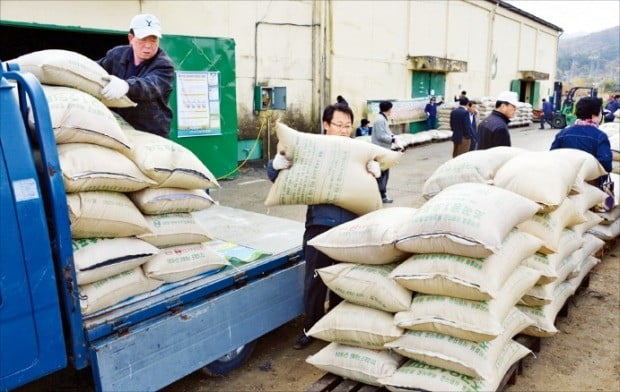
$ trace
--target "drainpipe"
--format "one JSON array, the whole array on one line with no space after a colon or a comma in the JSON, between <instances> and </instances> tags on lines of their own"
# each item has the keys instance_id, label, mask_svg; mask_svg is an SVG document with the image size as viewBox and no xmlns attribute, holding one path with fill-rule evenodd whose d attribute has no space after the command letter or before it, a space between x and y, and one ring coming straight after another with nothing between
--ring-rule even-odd
<instances>
[{"instance_id":1,"label":"drainpipe","mask_svg":"<svg viewBox=\"0 0 620 392\"><path fill-rule=\"evenodd\" d=\"M492 52L493 50L493 32L494 22L497 10L499 6L499 1L497 0L494 8L491 12L489 20L488 33L487 60L487 76L485 79L485 95L490 97L491 66L492 68L493 58L494 56Z\"/></svg>"}]
</instances>

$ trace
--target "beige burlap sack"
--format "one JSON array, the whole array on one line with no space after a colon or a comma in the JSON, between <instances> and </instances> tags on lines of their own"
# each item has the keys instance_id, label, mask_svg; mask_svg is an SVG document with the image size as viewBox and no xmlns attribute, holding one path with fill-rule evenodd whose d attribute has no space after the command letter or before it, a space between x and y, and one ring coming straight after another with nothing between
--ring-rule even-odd
<instances>
[{"instance_id":1,"label":"beige burlap sack","mask_svg":"<svg viewBox=\"0 0 620 392\"><path fill-rule=\"evenodd\" d=\"M598 250L602 249L606 242L589 233L583 235L583 246L572 253L579 257L579 260L584 260L590 256L597 257ZM568 275L567 279L572 279L579 275L580 269L580 264Z\"/></svg>"},{"instance_id":2,"label":"beige burlap sack","mask_svg":"<svg viewBox=\"0 0 620 392\"><path fill-rule=\"evenodd\" d=\"M43 84L71 87L85 92L99 99L108 107L132 107L137 105L126 96L117 99L107 100L101 94L101 89L107 85L110 76L105 69L92 60L76 52L56 49L48 49L27 54L10 61L19 64L21 70L31 72Z\"/></svg>"},{"instance_id":3,"label":"beige burlap sack","mask_svg":"<svg viewBox=\"0 0 620 392\"><path fill-rule=\"evenodd\" d=\"M605 225L599 224L595 226L588 230L588 232L596 236L601 239L606 240L612 240L616 238L620 235L620 221L616 221L616 222L609 225Z\"/></svg>"},{"instance_id":4,"label":"beige burlap sack","mask_svg":"<svg viewBox=\"0 0 620 392\"><path fill-rule=\"evenodd\" d=\"M454 371L470 377L489 380L495 376L495 365L501 352L514 336L534 322L515 307L513 307L503 323L503 331L500 336L488 342L480 343L464 340L433 332L413 331L405 331L401 337L391 342L385 344L385 347L393 350L406 357L418 360L427 364Z\"/></svg>"},{"instance_id":5,"label":"beige burlap sack","mask_svg":"<svg viewBox=\"0 0 620 392\"><path fill-rule=\"evenodd\" d=\"M414 360L410 360L398 369L391 377L377 380L384 385L388 390L396 392L410 392L415 390L432 391L453 391L457 392L468 391L496 391L503 378L513 364L532 352L515 341L509 341L500 354L494 364L493 376L486 380L479 380L451 371Z\"/></svg>"},{"instance_id":6,"label":"beige burlap sack","mask_svg":"<svg viewBox=\"0 0 620 392\"><path fill-rule=\"evenodd\" d=\"M557 287L567 279L571 272L578 268L585 258L581 251L575 251L560 262L557 267L558 278L553 282L543 285L537 285L528 290L521 300L519 302L520 305L532 306L532 307L548 305L552 302L554 293Z\"/></svg>"},{"instance_id":7,"label":"beige burlap sack","mask_svg":"<svg viewBox=\"0 0 620 392\"><path fill-rule=\"evenodd\" d=\"M582 235L602 222L603 218L597 214L593 212L588 210L583 215L586 220L586 222L576 225L569 227L579 235Z\"/></svg>"},{"instance_id":8,"label":"beige burlap sack","mask_svg":"<svg viewBox=\"0 0 620 392\"><path fill-rule=\"evenodd\" d=\"M381 386L377 379L392 376L398 367L402 360L401 356L393 352L380 350L373 350L335 343L331 343L317 353L308 357L306 362L326 372L341 376L343 378L361 382L368 385Z\"/></svg>"},{"instance_id":9,"label":"beige burlap sack","mask_svg":"<svg viewBox=\"0 0 620 392\"><path fill-rule=\"evenodd\" d=\"M383 171L396 164L402 154L367 143L345 137L310 134L298 132L279 122L276 127L279 151L285 151L287 158L293 161L292 168L280 171L265 200L265 206L296 204L333 204L360 215L380 209L382 204L376 180L373 175L367 172L366 165L371 160L377 160Z\"/></svg>"},{"instance_id":10,"label":"beige burlap sack","mask_svg":"<svg viewBox=\"0 0 620 392\"><path fill-rule=\"evenodd\" d=\"M530 288L534 286L540 275L537 271L525 267L519 266L515 271L506 281L497 297L487 301L473 301L444 296L439 296L419 294L414 297L410 310L396 314L394 320L395 324L400 327L412 330L436 332L471 341L482 342L494 339L503 332L502 324L510 311Z\"/></svg>"},{"instance_id":11,"label":"beige burlap sack","mask_svg":"<svg viewBox=\"0 0 620 392\"><path fill-rule=\"evenodd\" d=\"M499 250L506 235L518 224L532 217L540 209L537 204L521 196L497 187L481 184L468 183L450 186L435 196L416 211L412 220L401 226L398 233L399 239L395 246L400 250L412 253L447 253L471 257L487 257Z\"/></svg>"},{"instance_id":12,"label":"beige burlap sack","mask_svg":"<svg viewBox=\"0 0 620 392\"><path fill-rule=\"evenodd\" d=\"M175 246L201 243L212 240L204 227L189 213L173 213L175 214L151 215L145 216L150 232L142 234L137 237L159 248L165 248Z\"/></svg>"},{"instance_id":13,"label":"beige burlap sack","mask_svg":"<svg viewBox=\"0 0 620 392\"><path fill-rule=\"evenodd\" d=\"M410 290L421 293L454 297L479 301L495 298L500 292L505 282L523 260L536 252L542 244L541 240L529 234L513 229L504 240L498 252L484 259L478 259L448 254L417 254L412 256L397 267L390 275L400 285Z\"/></svg>"},{"instance_id":14,"label":"beige burlap sack","mask_svg":"<svg viewBox=\"0 0 620 392\"><path fill-rule=\"evenodd\" d=\"M401 286L389 276L397 264L377 265L365 265L346 263L340 263L316 270L326 286L348 302L389 312L395 312L407 310L411 304L412 293Z\"/></svg>"},{"instance_id":15,"label":"beige burlap sack","mask_svg":"<svg viewBox=\"0 0 620 392\"><path fill-rule=\"evenodd\" d=\"M72 242L75 267L77 280L79 285L83 285L107 278L122 272L133 269L143 264L155 255L159 253L159 249L145 242L135 238L128 237L126 238L96 238L74 239Z\"/></svg>"},{"instance_id":16,"label":"beige burlap sack","mask_svg":"<svg viewBox=\"0 0 620 392\"><path fill-rule=\"evenodd\" d=\"M472 182L479 183L492 184L493 177L498 169L507 161L525 150L514 147L502 147L504 146L483 150L471 151L470 153L460 155L446 162L434 171L432 175L428 178L423 187L422 193L425 198L429 199L444 189L455 184Z\"/></svg>"},{"instance_id":17,"label":"beige burlap sack","mask_svg":"<svg viewBox=\"0 0 620 392\"><path fill-rule=\"evenodd\" d=\"M596 179L601 176L606 174L605 170L596 158L591 154L581 150L569 148L561 148L550 151L551 155L561 162L566 162L573 161L573 165L578 165L579 169L574 186L574 189L580 192L584 184L583 181L591 181ZM579 166L579 162L581 162L581 166Z\"/></svg>"},{"instance_id":18,"label":"beige burlap sack","mask_svg":"<svg viewBox=\"0 0 620 392\"><path fill-rule=\"evenodd\" d=\"M383 345L401 336L404 330L394 325L394 318L393 314L383 311L353 304L343 301L317 322L307 333L307 335L329 342L341 343L353 346L371 349L383 349Z\"/></svg>"},{"instance_id":19,"label":"beige burlap sack","mask_svg":"<svg viewBox=\"0 0 620 392\"><path fill-rule=\"evenodd\" d=\"M540 204L545 211L551 211L561 204L570 192L584 161L579 159L561 160L561 155L548 151L543 152L528 152L520 154L509 160L498 170L494 178L495 185L523 196Z\"/></svg>"},{"instance_id":20,"label":"beige burlap sack","mask_svg":"<svg viewBox=\"0 0 620 392\"><path fill-rule=\"evenodd\" d=\"M178 188L148 188L129 194L129 196L142 213L149 215L155 215L173 213L178 213L198 211L212 206L216 202L202 189L195 189L191 190Z\"/></svg>"},{"instance_id":21,"label":"beige burlap sack","mask_svg":"<svg viewBox=\"0 0 620 392\"><path fill-rule=\"evenodd\" d=\"M80 305L82 314L87 315L118 303L133 296L153 290L162 285L162 281L147 278L143 273L141 267L135 268L93 283L87 284L79 287L80 295Z\"/></svg>"},{"instance_id":22,"label":"beige burlap sack","mask_svg":"<svg viewBox=\"0 0 620 392\"><path fill-rule=\"evenodd\" d=\"M556 281L559 276L558 268L561 262L567 257L582 246L583 242L582 236L578 234L574 231L569 229L564 229L561 235L557 252L552 254L536 253L522 261L522 265L536 270L542 274L536 285L544 285Z\"/></svg>"},{"instance_id":23,"label":"beige burlap sack","mask_svg":"<svg viewBox=\"0 0 620 392\"><path fill-rule=\"evenodd\" d=\"M570 199L565 199L554 211L536 214L532 218L517 225L519 229L542 239L544 243L539 252L547 254L554 253L558 251L560 240L563 230L567 227L577 225L586 222L586 218L584 216Z\"/></svg>"},{"instance_id":24,"label":"beige burlap sack","mask_svg":"<svg viewBox=\"0 0 620 392\"><path fill-rule=\"evenodd\" d=\"M122 193L98 191L67 194L67 198L72 237L77 238L110 237L129 237L150 232L150 228L142 215L128 197Z\"/></svg>"},{"instance_id":25,"label":"beige burlap sack","mask_svg":"<svg viewBox=\"0 0 620 392\"><path fill-rule=\"evenodd\" d=\"M98 191L130 192L143 189L156 183L143 174L132 161L117 151L97 145L84 143L70 143L58 145L57 148L66 192Z\"/></svg>"},{"instance_id":26,"label":"beige burlap sack","mask_svg":"<svg viewBox=\"0 0 620 392\"><path fill-rule=\"evenodd\" d=\"M185 147L170 140L154 134L133 130L124 130L133 146L129 156L141 171L157 183L157 187L164 188L205 189L219 187L217 180L207 167L201 162L195 154Z\"/></svg>"},{"instance_id":27,"label":"beige burlap sack","mask_svg":"<svg viewBox=\"0 0 620 392\"><path fill-rule=\"evenodd\" d=\"M595 206L604 201L607 196L606 193L599 189L599 188L586 183L584 183L579 194L569 195L568 199L572 201L580 212L583 213Z\"/></svg>"},{"instance_id":28,"label":"beige burlap sack","mask_svg":"<svg viewBox=\"0 0 620 392\"><path fill-rule=\"evenodd\" d=\"M308 243L335 260L354 263L367 264L386 264L401 261L407 257L409 253L396 249L395 244L397 238L396 234L399 227L413 219L416 209L403 207L385 208L371 212L353 220L337 226L314 238Z\"/></svg>"},{"instance_id":29,"label":"beige burlap sack","mask_svg":"<svg viewBox=\"0 0 620 392\"><path fill-rule=\"evenodd\" d=\"M580 272L578 276L570 280L564 282L557 286L553 294L553 298L550 304L539 307L531 307L518 304L518 308L534 321L533 325L525 329L522 333L530 336L547 337L554 336L558 331L554 324L557 315L562 308L569 297L573 295L585 277L590 271L600 260L593 257L588 257L580 266Z\"/></svg>"},{"instance_id":30,"label":"beige burlap sack","mask_svg":"<svg viewBox=\"0 0 620 392\"><path fill-rule=\"evenodd\" d=\"M153 279L162 280L166 282L175 282L200 274L230 265L228 261L222 256L213 250L201 244L191 244L187 245L175 246L162 249L160 253L147 262L142 267L146 276Z\"/></svg>"},{"instance_id":31,"label":"beige burlap sack","mask_svg":"<svg viewBox=\"0 0 620 392\"><path fill-rule=\"evenodd\" d=\"M48 103L56 144L71 143L91 143L121 151L130 149L130 143L109 109L98 100L90 95L75 89L63 87L43 86L44 92ZM32 128L34 125L31 111L29 120Z\"/></svg>"}]
</instances>

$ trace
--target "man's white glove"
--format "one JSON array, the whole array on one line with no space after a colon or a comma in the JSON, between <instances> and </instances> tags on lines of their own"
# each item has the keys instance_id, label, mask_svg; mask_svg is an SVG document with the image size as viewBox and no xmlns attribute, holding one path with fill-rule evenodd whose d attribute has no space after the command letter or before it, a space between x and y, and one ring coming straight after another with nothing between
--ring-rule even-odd
<instances>
[{"instance_id":1,"label":"man's white glove","mask_svg":"<svg viewBox=\"0 0 620 392\"><path fill-rule=\"evenodd\" d=\"M395 138L394 141L394 145L398 151L404 151L404 146L401 141L397 138Z\"/></svg>"},{"instance_id":2,"label":"man's white glove","mask_svg":"<svg viewBox=\"0 0 620 392\"><path fill-rule=\"evenodd\" d=\"M374 160L370 160L372 161L368 161L366 166L366 170L376 178L379 178L381 175L381 171L380 166L378 162Z\"/></svg>"},{"instance_id":3,"label":"man's white glove","mask_svg":"<svg viewBox=\"0 0 620 392\"><path fill-rule=\"evenodd\" d=\"M117 99L123 97L128 92L129 88L128 83L124 80L117 77L113 75L110 75L108 84L102 88L101 93L105 99L111 100L112 99Z\"/></svg>"},{"instance_id":4,"label":"man's white glove","mask_svg":"<svg viewBox=\"0 0 620 392\"><path fill-rule=\"evenodd\" d=\"M292 165L292 161L291 161L287 159L284 151L280 151L274 158L272 162L272 165L275 170L281 170L290 168Z\"/></svg>"}]
</instances>

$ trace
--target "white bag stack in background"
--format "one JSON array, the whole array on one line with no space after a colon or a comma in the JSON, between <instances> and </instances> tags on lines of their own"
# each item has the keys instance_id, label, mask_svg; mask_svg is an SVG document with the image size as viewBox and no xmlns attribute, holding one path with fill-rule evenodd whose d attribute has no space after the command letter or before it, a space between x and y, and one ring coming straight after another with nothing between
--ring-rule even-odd
<instances>
[{"instance_id":1,"label":"white bag stack in background","mask_svg":"<svg viewBox=\"0 0 620 392\"><path fill-rule=\"evenodd\" d=\"M437 117L438 125L437 129L441 131L452 131L450 125L450 115L452 111L459 106L457 102L445 102L437 108Z\"/></svg>"}]
</instances>

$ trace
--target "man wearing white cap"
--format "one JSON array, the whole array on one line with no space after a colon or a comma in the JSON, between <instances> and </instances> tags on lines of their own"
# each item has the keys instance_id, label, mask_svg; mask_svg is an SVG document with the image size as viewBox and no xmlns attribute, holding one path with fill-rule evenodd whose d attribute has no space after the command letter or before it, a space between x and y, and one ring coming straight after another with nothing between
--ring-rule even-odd
<instances>
[{"instance_id":1,"label":"man wearing white cap","mask_svg":"<svg viewBox=\"0 0 620 392\"><path fill-rule=\"evenodd\" d=\"M497 108L486 118L478 125L478 141L477 150L482 150L500 146L511 146L510 134L507 126L510 120L515 114L518 102L518 97L515 92L505 91L498 95L495 107Z\"/></svg>"},{"instance_id":2,"label":"man wearing white cap","mask_svg":"<svg viewBox=\"0 0 620 392\"><path fill-rule=\"evenodd\" d=\"M159 46L159 40L162 36L160 22L153 14L138 14L131 21L128 37L129 45L118 46L109 50L104 58L97 61L110 75L110 81L101 91L102 95L108 99L120 98L125 95L138 104L134 108L112 108L136 129L153 133L167 138L169 134L172 112L168 102L172 89L172 84L174 73L174 67L172 61L168 56Z\"/></svg>"}]
</instances>

